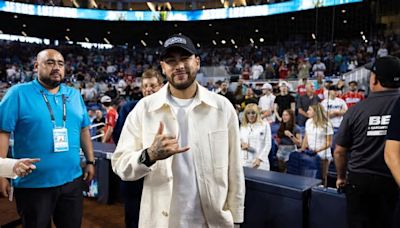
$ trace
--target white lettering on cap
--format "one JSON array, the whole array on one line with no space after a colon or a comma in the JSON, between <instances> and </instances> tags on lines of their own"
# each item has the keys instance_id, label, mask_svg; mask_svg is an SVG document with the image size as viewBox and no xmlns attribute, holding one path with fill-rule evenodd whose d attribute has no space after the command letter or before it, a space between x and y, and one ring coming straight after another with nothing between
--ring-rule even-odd
<instances>
[{"instance_id":1,"label":"white lettering on cap","mask_svg":"<svg viewBox=\"0 0 400 228\"><path fill-rule=\"evenodd\" d=\"M169 46L177 43L186 44L187 44L186 40L184 38L178 37L172 37L165 41L164 46L165 48Z\"/></svg>"}]
</instances>

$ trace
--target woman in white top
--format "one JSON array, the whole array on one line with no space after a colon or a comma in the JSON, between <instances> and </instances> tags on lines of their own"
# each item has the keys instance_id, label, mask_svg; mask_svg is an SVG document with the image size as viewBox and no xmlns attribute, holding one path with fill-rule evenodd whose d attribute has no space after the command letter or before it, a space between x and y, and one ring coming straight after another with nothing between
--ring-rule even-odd
<instances>
[{"instance_id":1,"label":"woman in white top","mask_svg":"<svg viewBox=\"0 0 400 228\"><path fill-rule=\"evenodd\" d=\"M32 172L37 167L32 163L36 163L41 159L16 159L4 158L0 158L0 177L12 178L21 177L25 176Z\"/></svg>"},{"instance_id":2,"label":"woman in white top","mask_svg":"<svg viewBox=\"0 0 400 228\"><path fill-rule=\"evenodd\" d=\"M302 146L302 152L307 148L311 151L317 154L321 159L321 169L322 179L325 187L327 184L327 174L329 166L330 161L332 160L331 147L333 133L333 128L326 115L323 108L320 104L316 104L309 107L307 113L310 118L306 121L305 128L305 135Z\"/></svg>"},{"instance_id":3,"label":"woman in white top","mask_svg":"<svg viewBox=\"0 0 400 228\"><path fill-rule=\"evenodd\" d=\"M269 170L270 168L268 157L269 153L271 149L271 130L269 124L261 120L260 113L257 104L249 104L245 107L242 119L242 124L240 129L241 141L242 156L243 166L262 169Z\"/></svg>"}]
</instances>

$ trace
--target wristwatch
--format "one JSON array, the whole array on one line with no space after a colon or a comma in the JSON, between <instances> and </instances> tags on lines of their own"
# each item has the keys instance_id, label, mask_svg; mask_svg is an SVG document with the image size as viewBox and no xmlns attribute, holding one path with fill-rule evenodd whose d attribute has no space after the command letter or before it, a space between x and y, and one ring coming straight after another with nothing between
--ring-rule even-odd
<instances>
[{"instance_id":1,"label":"wristwatch","mask_svg":"<svg viewBox=\"0 0 400 228\"><path fill-rule=\"evenodd\" d=\"M95 160L89 161L91 160L86 160L86 165L95 165Z\"/></svg>"},{"instance_id":2,"label":"wristwatch","mask_svg":"<svg viewBox=\"0 0 400 228\"><path fill-rule=\"evenodd\" d=\"M150 158L148 153L148 149L144 149L146 150L143 150L140 157L139 158L139 163L146 165L148 167L149 167L155 163L155 162L150 161Z\"/></svg>"}]
</instances>

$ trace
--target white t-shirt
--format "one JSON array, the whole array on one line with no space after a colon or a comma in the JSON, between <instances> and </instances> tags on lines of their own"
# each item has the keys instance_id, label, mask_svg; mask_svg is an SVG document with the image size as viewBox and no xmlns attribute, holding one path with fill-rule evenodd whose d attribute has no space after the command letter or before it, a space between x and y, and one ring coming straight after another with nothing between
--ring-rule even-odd
<instances>
[{"instance_id":1,"label":"white t-shirt","mask_svg":"<svg viewBox=\"0 0 400 228\"><path fill-rule=\"evenodd\" d=\"M257 64L256 64L252 66L251 70L252 74L252 78L253 80L257 80L261 75L264 71L263 67L261 65Z\"/></svg>"},{"instance_id":2,"label":"white t-shirt","mask_svg":"<svg viewBox=\"0 0 400 228\"><path fill-rule=\"evenodd\" d=\"M274 107L275 95L271 94L269 95L264 95L261 97L260 98L258 105L262 112L267 110L272 112L274 109ZM266 119L268 122L272 122L275 121L275 117L273 113L271 115L266 118Z\"/></svg>"},{"instance_id":3,"label":"white t-shirt","mask_svg":"<svg viewBox=\"0 0 400 228\"><path fill-rule=\"evenodd\" d=\"M172 169L173 175L173 186L170 210L169 227L184 228L207 227L205 218L201 204L197 181L196 171L195 170L192 152L190 151L173 155ZM193 99L181 99L170 96L172 110L177 118L179 127L178 136L180 147L184 147L189 145L188 136L189 130L187 116L188 111L192 109Z\"/></svg>"},{"instance_id":4,"label":"white t-shirt","mask_svg":"<svg viewBox=\"0 0 400 228\"><path fill-rule=\"evenodd\" d=\"M320 127L316 127L314 124L312 119L308 119L306 122L305 127L305 133L307 136L308 144L308 148L312 150L318 150L323 147L325 147L327 141L326 136L329 135L333 135L333 129L331 123L328 123L327 127L322 128ZM332 158L331 149L329 146L329 148L325 150L318 153L316 154L319 156L323 159L326 159L331 160Z\"/></svg>"},{"instance_id":5,"label":"white t-shirt","mask_svg":"<svg viewBox=\"0 0 400 228\"><path fill-rule=\"evenodd\" d=\"M344 110L342 111L347 111L347 105L345 101L343 99L339 98L334 98L336 99L326 99L321 102L321 105L324 107L325 111L339 111ZM342 120L343 120L343 116L338 116L330 118L329 118L334 128L339 128L340 125Z\"/></svg>"}]
</instances>

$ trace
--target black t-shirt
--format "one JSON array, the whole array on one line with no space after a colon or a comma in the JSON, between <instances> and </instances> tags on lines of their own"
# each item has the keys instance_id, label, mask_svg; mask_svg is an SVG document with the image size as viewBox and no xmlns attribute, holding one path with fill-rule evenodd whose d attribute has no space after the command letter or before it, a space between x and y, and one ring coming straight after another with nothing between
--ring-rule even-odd
<instances>
[{"instance_id":1,"label":"black t-shirt","mask_svg":"<svg viewBox=\"0 0 400 228\"><path fill-rule=\"evenodd\" d=\"M295 101L294 97L288 94L286 95L280 95L276 96L274 103L276 103L278 106L278 113L281 118L284 110L292 108L291 107L291 103L294 103Z\"/></svg>"},{"instance_id":2,"label":"black t-shirt","mask_svg":"<svg viewBox=\"0 0 400 228\"><path fill-rule=\"evenodd\" d=\"M391 116L390 123L389 125L387 134L386 139L391 140L400 141L400 98L396 103L392 111Z\"/></svg>"},{"instance_id":3,"label":"black t-shirt","mask_svg":"<svg viewBox=\"0 0 400 228\"><path fill-rule=\"evenodd\" d=\"M350 157L348 163L348 168L349 172L375 174L390 177L392 176L384 160L384 146L385 138L390 119L390 115L400 94L400 90L392 90L390 91L386 91L373 93L365 100L350 108L344 116L339 129L335 137L335 144L348 148L350 153Z\"/></svg>"}]
</instances>

